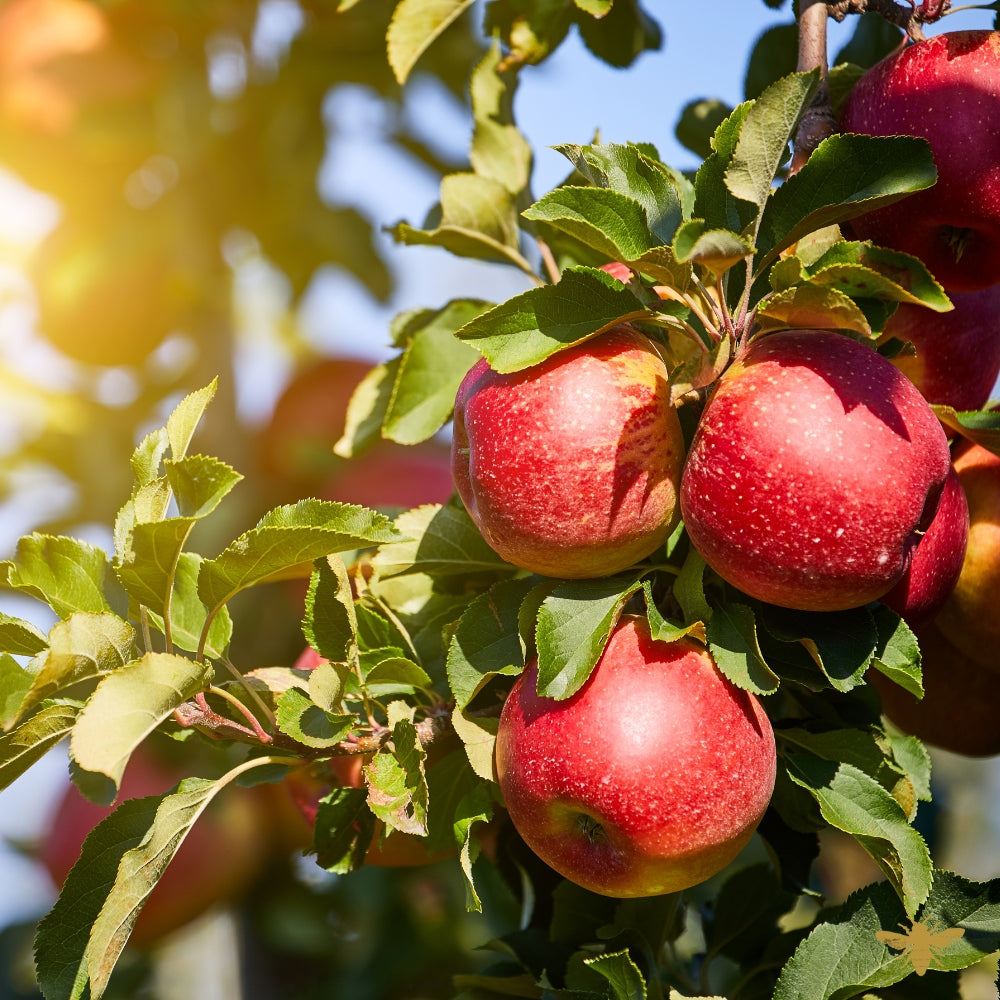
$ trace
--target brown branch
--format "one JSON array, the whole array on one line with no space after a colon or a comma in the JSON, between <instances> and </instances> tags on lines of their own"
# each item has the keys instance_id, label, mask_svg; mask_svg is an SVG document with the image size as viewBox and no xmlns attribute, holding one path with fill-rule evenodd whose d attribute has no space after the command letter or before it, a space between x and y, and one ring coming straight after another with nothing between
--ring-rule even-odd
<instances>
[{"instance_id":1,"label":"brown branch","mask_svg":"<svg viewBox=\"0 0 1000 1000\"><path fill-rule=\"evenodd\" d=\"M891 0L836 0L827 4L829 16L841 23L848 15L869 12L877 13L890 23L900 27L914 41L924 40L922 24L935 22L948 12L951 6L951 0L925 0L917 6L916 0L908 0L909 7Z\"/></svg>"},{"instance_id":2,"label":"brown branch","mask_svg":"<svg viewBox=\"0 0 1000 1000\"><path fill-rule=\"evenodd\" d=\"M801 168L815 148L825 139L837 131L837 125L831 104L828 77L827 32L828 8L824 0L802 0L799 18L799 47L797 68L799 72L806 72L818 68L820 72L820 83L811 103L803 114L796 131L793 144L794 150L789 172L791 176Z\"/></svg>"}]
</instances>

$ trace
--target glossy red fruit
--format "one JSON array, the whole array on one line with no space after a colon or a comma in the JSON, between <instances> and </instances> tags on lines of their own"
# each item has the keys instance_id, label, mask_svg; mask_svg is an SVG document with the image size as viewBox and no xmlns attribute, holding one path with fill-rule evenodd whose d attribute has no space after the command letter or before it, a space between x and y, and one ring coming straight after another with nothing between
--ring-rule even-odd
<instances>
[{"instance_id":1,"label":"glossy red fruit","mask_svg":"<svg viewBox=\"0 0 1000 1000\"><path fill-rule=\"evenodd\" d=\"M884 595L903 577L922 532L931 524L951 464L947 440L938 419L912 383L876 351L848 337L833 332L787 330L761 337L723 375L706 405L691 444L681 483L680 504L690 541L719 575L748 595L769 603L802 610L833 611L861 606Z\"/></svg>"},{"instance_id":2,"label":"glossy red fruit","mask_svg":"<svg viewBox=\"0 0 1000 1000\"><path fill-rule=\"evenodd\" d=\"M485 359L476 364L463 382L456 398L452 460L454 482L467 510L489 544L509 563L552 577L584 578L610 575L653 553L664 542L677 522L677 486L683 455L683 438L676 412L671 404L666 365L650 339L625 324L557 353L538 365L509 375L492 371Z\"/></svg>"},{"instance_id":3,"label":"glossy red fruit","mask_svg":"<svg viewBox=\"0 0 1000 1000\"><path fill-rule=\"evenodd\" d=\"M723 678L705 648L687 638L671 643L651 640L646 620L628 617L618 624L589 680L569 699L558 701L536 694L537 664L532 660L505 700L496 741L496 773L510 819L528 846L562 876L592 891L615 897L649 896L680 890L708 879L734 859L753 834L769 802L775 778L775 745L771 724L758 700Z\"/></svg>"},{"instance_id":4,"label":"glossy red fruit","mask_svg":"<svg viewBox=\"0 0 1000 1000\"><path fill-rule=\"evenodd\" d=\"M981 409L991 399L1000 373L1000 283L981 290L950 294L955 309L944 314L913 304L901 304L885 326L884 338L894 337L914 344L915 354L899 354L892 362L910 378L930 403L951 406L960 411Z\"/></svg>"},{"instance_id":5,"label":"glossy red fruit","mask_svg":"<svg viewBox=\"0 0 1000 1000\"><path fill-rule=\"evenodd\" d=\"M956 472L952 468L946 480L939 507L931 524L916 546L909 566L903 578L880 600L904 618L911 628L916 628L933 618L945 603L953 591L959 578L965 556L969 531L969 509L966 495Z\"/></svg>"},{"instance_id":6,"label":"glossy red fruit","mask_svg":"<svg viewBox=\"0 0 1000 1000\"><path fill-rule=\"evenodd\" d=\"M1000 281L1000 32L985 30L946 32L902 48L867 71L855 85L839 119L841 131L883 136L906 135L923 137L929 141L938 172L938 182L930 188L850 221L848 228L853 236L915 255L921 259L947 290L964 291L987 287Z\"/></svg>"}]
</instances>

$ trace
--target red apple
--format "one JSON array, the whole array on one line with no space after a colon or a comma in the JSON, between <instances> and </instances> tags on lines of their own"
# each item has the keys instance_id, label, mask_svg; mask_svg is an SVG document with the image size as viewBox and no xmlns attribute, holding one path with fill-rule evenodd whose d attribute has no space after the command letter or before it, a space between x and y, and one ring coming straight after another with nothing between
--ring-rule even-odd
<instances>
[{"instance_id":1,"label":"red apple","mask_svg":"<svg viewBox=\"0 0 1000 1000\"><path fill-rule=\"evenodd\" d=\"M1000 701L1000 674L977 663L952 644L935 623L917 632L922 655L924 697L918 699L877 671L871 669L866 676L881 694L884 715L901 730L939 748L967 756L979 757L1000 754L1000 721L997 714L997 705Z\"/></svg>"},{"instance_id":2,"label":"red apple","mask_svg":"<svg viewBox=\"0 0 1000 1000\"><path fill-rule=\"evenodd\" d=\"M872 67L857 81L839 121L842 132L876 135L910 135L928 139L938 171L937 185L853 220L847 225L853 236L918 256L947 290L964 291L987 287L1000 281L1000 32L985 30L969 30L940 34L904 47Z\"/></svg>"},{"instance_id":3,"label":"red apple","mask_svg":"<svg viewBox=\"0 0 1000 1000\"><path fill-rule=\"evenodd\" d=\"M277 400L269 420L259 434L256 450L262 473L269 481L277 502L291 501L307 495L377 508L409 508L428 503L445 503L453 493L449 447L432 441L414 447L383 440L362 456L347 461L333 454L333 445L344 429L348 403L359 382L369 371L372 365L355 358L324 358L308 365L294 375Z\"/></svg>"},{"instance_id":4,"label":"red apple","mask_svg":"<svg viewBox=\"0 0 1000 1000\"><path fill-rule=\"evenodd\" d=\"M947 313L937 313L916 304L901 304L885 326L884 338L894 337L913 343L916 355L899 354L892 362L910 378L930 403L948 405L960 411L980 409L989 401L1000 373L1000 283L984 289L950 295L955 308Z\"/></svg>"},{"instance_id":5,"label":"red apple","mask_svg":"<svg viewBox=\"0 0 1000 1000\"><path fill-rule=\"evenodd\" d=\"M968 497L970 521L967 549L957 583L935 619L935 623L953 644L972 660L987 669L1000 672L1000 617L997 613L996 598L1000 591L1000 457L980 445L965 441L955 452L954 467Z\"/></svg>"},{"instance_id":6,"label":"red apple","mask_svg":"<svg viewBox=\"0 0 1000 1000\"><path fill-rule=\"evenodd\" d=\"M562 702L537 695L537 661L532 661L515 683L502 709L496 741L496 774L512 823L530 848L562 876L592 891L615 897L649 896L680 890L708 879L734 859L753 834L771 798L776 770L775 742L770 721L756 698L725 680L704 648L688 638L671 643L652 640L645 620L628 616L617 625L591 677L579 691Z\"/></svg>"},{"instance_id":7,"label":"red apple","mask_svg":"<svg viewBox=\"0 0 1000 1000\"><path fill-rule=\"evenodd\" d=\"M876 351L842 334L792 329L757 338L720 378L699 420L682 478L680 504L691 542L717 574L748 595L773 604L802 610L835 611L861 606L886 594L903 577L922 532L931 524L951 464L947 440L937 418L913 384Z\"/></svg>"},{"instance_id":8,"label":"red apple","mask_svg":"<svg viewBox=\"0 0 1000 1000\"><path fill-rule=\"evenodd\" d=\"M956 471L951 469L946 480L937 512L927 530L917 543L909 566L901 580L880 600L907 621L912 629L935 617L954 589L961 571L969 533L969 510L966 496Z\"/></svg>"},{"instance_id":9,"label":"red apple","mask_svg":"<svg viewBox=\"0 0 1000 1000\"><path fill-rule=\"evenodd\" d=\"M211 908L236 898L249 887L262 868L267 849L266 822L254 789L229 786L212 802L188 834L143 907L129 940L132 945L149 946ZM57 806L37 855L58 889L77 859L85 837L112 810L90 802L71 784ZM141 748L133 754L122 780L120 798L134 798L167 792L185 775Z\"/></svg>"},{"instance_id":10,"label":"red apple","mask_svg":"<svg viewBox=\"0 0 1000 1000\"><path fill-rule=\"evenodd\" d=\"M469 513L489 544L505 559L522 568L548 576L574 578L612 575L654 552L664 542L677 522L677 486L683 455L682 431L670 399L667 368L653 343L634 328L624 325L558 352L534 367L512 374L497 374L484 359L471 368L456 398L452 460L455 485Z\"/></svg>"}]
</instances>

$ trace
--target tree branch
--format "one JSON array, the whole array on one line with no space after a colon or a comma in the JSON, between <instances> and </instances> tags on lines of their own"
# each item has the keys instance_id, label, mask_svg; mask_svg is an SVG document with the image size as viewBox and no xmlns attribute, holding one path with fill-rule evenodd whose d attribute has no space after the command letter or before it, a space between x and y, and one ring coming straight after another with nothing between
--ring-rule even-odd
<instances>
[{"instance_id":1,"label":"tree branch","mask_svg":"<svg viewBox=\"0 0 1000 1000\"><path fill-rule=\"evenodd\" d=\"M823 0L802 0L799 18L799 47L797 68L799 72L807 72L818 67L820 71L820 83L814 98L800 120L793 142L794 151L789 173L794 174L800 169L814 149L825 139L837 131L837 125L831 105L828 78L827 36L828 6Z\"/></svg>"}]
</instances>

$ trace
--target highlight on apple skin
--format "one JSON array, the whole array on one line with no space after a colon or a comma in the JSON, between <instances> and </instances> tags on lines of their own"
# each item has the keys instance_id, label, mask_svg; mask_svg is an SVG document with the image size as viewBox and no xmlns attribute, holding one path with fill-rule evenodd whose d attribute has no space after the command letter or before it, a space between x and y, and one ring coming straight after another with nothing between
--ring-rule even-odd
<instances>
[{"instance_id":1,"label":"highlight on apple skin","mask_svg":"<svg viewBox=\"0 0 1000 1000\"><path fill-rule=\"evenodd\" d=\"M1000 161L1000 31L968 30L943 33L902 47L865 72L855 84L840 116L840 131L881 136L908 135L927 139L939 174L936 185L852 220L844 226L853 237L909 253L921 259L947 291L967 291L995 284L1000 273L1000 176L995 165Z\"/></svg>"},{"instance_id":2,"label":"highlight on apple skin","mask_svg":"<svg viewBox=\"0 0 1000 1000\"><path fill-rule=\"evenodd\" d=\"M552 577L582 578L612 575L650 554L665 542L678 520L677 489L683 457L683 437L677 414L670 401L667 369L653 342L633 327L623 325L563 350L529 369L510 374L496 373L484 358L471 369L457 392L451 464L457 491L484 538L505 559L521 568Z\"/></svg>"},{"instance_id":3,"label":"highlight on apple skin","mask_svg":"<svg viewBox=\"0 0 1000 1000\"><path fill-rule=\"evenodd\" d=\"M646 620L630 616L620 620L590 678L578 692L561 701L537 695L537 661L532 661L515 683L503 706L496 740L495 765L497 778L512 824L531 850L562 876L594 892L613 897L640 897L678 891L706 880L730 863L749 841L765 811L773 790L776 765L774 734L760 701L722 676L706 649L689 638L670 643L652 640Z\"/></svg>"},{"instance_id":4,"label":"highlight on apple skin","mask_svg":"<svg viewBox=\"0 0 1000 1000\"><path fill-rule=\"evenodd\" d=\"M883 596L902 578L922 533L933 520L950 466L948 443L939 421L913 384L875 350L836 332L789 329L760 337L724 373L709 398L691 444L681 482L680 505L690 540L712 569L742 592L768 603L800 610L833 611L859 607Z\"/></svg>"}]
</instances>

